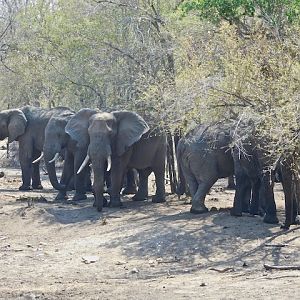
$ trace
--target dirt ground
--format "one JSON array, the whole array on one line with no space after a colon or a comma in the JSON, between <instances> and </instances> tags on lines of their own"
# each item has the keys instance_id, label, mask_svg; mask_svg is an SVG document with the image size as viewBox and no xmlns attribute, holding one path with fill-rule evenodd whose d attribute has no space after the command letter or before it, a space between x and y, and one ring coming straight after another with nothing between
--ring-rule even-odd
<instances>
[{"instance_id":1,"label":"dirt ground","mask_svg":"<svg viewBox=\"0 0 300 300\"><path fill-rule=\"evenodd\" d=\"M272 265L300 265L300 251L299 227L294 226L288 231L283 231L277 226L264 224L260 217L251 217L247 215L239 218L230 217L228 209L232 204L234 192L223 189L226 181L221 179L213 188L206 202L208 207L223 208L201 215L193 215L189 213L190 206L185 198L179 200L173 195L168 195L166 204L152 204L150 200L140 203L133 203L128 196L123 198L124 208L120 209L106 208L100 214L92 206L92 194L87 201L59 203L54 202L55 193L44 174L43 179L44 190L23 193L17 189L21 182L21 173L19 169L1 168L5 175L0 181L0 299L183 299L285 299L300 296L300 271L265 271L264 263ZM276 185L276 196L281 222L283 219L283 195L280 185Z\"/></svg>"}]
</instances>

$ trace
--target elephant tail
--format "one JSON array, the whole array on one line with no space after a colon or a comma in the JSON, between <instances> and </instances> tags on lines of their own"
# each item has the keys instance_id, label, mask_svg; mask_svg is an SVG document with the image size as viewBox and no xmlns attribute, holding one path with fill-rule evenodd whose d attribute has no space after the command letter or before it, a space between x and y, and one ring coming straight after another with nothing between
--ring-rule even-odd
<instances>
[{"instance_id":1,"label":"elephant tail","mask_svg":"<svg viewBox=\"0 0 300 300\"><path fill-rule=\"evenodd\" d=\"M185 178L183 174L182 167L182 156L184 149L183 141L182 139L178 142L176 154L177 158L177 162L178 178L178 183L176 193L178 196L179 197L185 193L186 193L186 183Z\"/></svg>"}]
</instances>

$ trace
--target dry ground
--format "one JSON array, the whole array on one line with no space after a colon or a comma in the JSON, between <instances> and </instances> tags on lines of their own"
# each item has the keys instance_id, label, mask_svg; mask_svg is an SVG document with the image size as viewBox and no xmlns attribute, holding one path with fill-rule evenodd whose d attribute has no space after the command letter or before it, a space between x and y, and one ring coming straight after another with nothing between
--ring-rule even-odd
<instances>
[{"instance_id":1,"label":"dry ground","mask_svg":"<svg viewBox=\"0 0 300 300\"><path fill-rule=\"evenodd\" d=\"M27 193L17 191L21 181L19 169L3 169L6 177L0 178L0 299L182 299L284 299L300 296L300 271L265 271L263 264L268 263L274 265L300 265L300 230L295 226L285 233L277 226L264 224L260 217L251 217L246 215L240 218L231 217L226 209L199 215L189 214L190 205L185 203L188 199L179 200L174 195L168 195L166 204L153 204L149 201L141 203L133 203L128 197L124 197L125 205L123 209L104 208L103 213L98 213L92 206L92 196L89 194L88 200L77 203L53 203L55 194L47 180L47 176L43 176L44 190ZM224 190L225 180L220 180L207 198L207 207L226 208L231 207L234 192ZM276 196L281 220L283 220L283 195L279 184L276 188ZM24 197L40 197L45 197L32 202Z\"/></svg>"}]
</instances>

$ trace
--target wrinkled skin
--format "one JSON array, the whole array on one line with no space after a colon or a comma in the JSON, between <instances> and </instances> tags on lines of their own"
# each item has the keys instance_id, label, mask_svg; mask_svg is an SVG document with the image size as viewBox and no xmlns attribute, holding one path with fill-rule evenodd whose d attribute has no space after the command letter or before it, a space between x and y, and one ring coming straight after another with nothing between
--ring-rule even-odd
<instances>
[{"instance_id":1,"label":"wrinkled skin","mask_svg":"<svg viewBox=\"0 0 300 300\"><path fill-rule=\"evenodd\" d=\"M75 170L79 168L84 159L86 148L84 151L80 152L76 144L65 131L65 127L67 123L75 114L72 110L58 115L53 116L49 121L45 129L45 140L43 150L44 158L50 181L53 187L59 191L56 200L67 199L67 190L72 188L71 186L73 182L75 193L73 200L81 200L86 199L86 190L91 185L90 178L89 165L79 174L76 174ZM48 163L55 157L56 153L60 153L64 150L64 164L60 184L58 181L55 168L55 162Z\"/></svg>"},{"instance_id":2,"label":"wrinkled skin","mask_svg":"<svg viewBox=\"0 0 300 300\"><path fill-rule=\"evenodd\" d=\"M242 216L242 212L254 215L262 214L264 212L263 189L261 189L261 178L259 170L259 166L257 158L254 153L249 154L246 156L240 153L238 149L234 148L233 153L234 164L236 183L236 191L234 199L233 207L231 210L231 215L236 216Z\"/></svg>"},{"instance_id":3,"label":"wrinkled skin","mask_svg":"<svg viewBox=\"0 0 300 300\"><path fill-rule=\"evenodd\" d=\"M292 162L290 158L285 159L287 160L282 161L279 165L280 172L285 199L285 221L281 228L286 230L289 229L290 225L300 225L299 221L297 218L300 209L299 204L299 198L300 192L299 179L295 181L294 175L291 168Z\"/></svg>"},{"instance_id":4,"label":"wrinkled skin","mask_svg":"<svg viewBox=\"0 0 300 300\"><path fill-rule=\"evenodd\" d=\"M138 191L133 200L144 200L148 195L147 178L153 170L156 180L156 193L153 198L153 202L165 202L164 170L165 172L166 139L165 135L153 136L148 135L149 128L147 124L140 116L135 113L126 111L117 111L109 113L100 112L99 110L86 109L82 109L69 121L66 127L66 131L77 143L78 147L87 147L87 152L88 156L86 161L91 160L94 174L94 181L95 205L100 212L103 206L104 179L103 175L108 162L111 157L111 182L110 205L114 207L121 207L120 192L125 172L130 168L138 169L140 182Z\"/></svg>"},{"instance_id":5,"label":"wrinkled skin","mask_svg":"<svg viewBox=\"0 0 300 300\"><path fill-rule=\"evenodd\" d=\"M240 216L243 210L242 208L245 197L251 196L250 187L252 187L252 198L253 206L249 213L256 214L264 211L264 216L263 220L265 223L276 224L279 222L277 217L276 206L273 189L274 185L275 172L272 168L274 163L264 151L264 145L267 141L266 140L260 141L254 137L254 132L250 133L250 128L253 128L253 125L247 123L245 124L240 124L239 132L235 132L239 137L243 136L243 143L241 147L243 148L243 153L236 147L234 148L233 153L235 167L236 185L236 191L233 208L231 211L231 215Z\"/></svg>"},{"instance_id":6,"label":"wrinkled skin","mask_svg":"<svg viewBox=\"0 0 300 300\"><path fill-rule=\"evenodd\" d=\"M231 176L234 172L233 159L228 147L230 140L229 130L223 128L218 125L207 126L205 125L200 125L190 132L184 137L180 139L177 148L177 158L179 171L183 176L187 183L192 197L192 203L191 212L197 214L209 211L205 205L205 198L210 189L219 178L223 178Z\"/></svg>"},{"instance_id":7,"label":"wrinkled skin","mask_svg":"<svg viewBox=\"0 0 300 300\"><path fill-rule=\"evenodd\" d=\"M36 107L26 106L19 109L13 109L5 110L0 112L0 141L8 137L8 142L19 141L19 157L22 173L22 184L19 188L19 190L42 189L40 178L39 163L32 164L32 161L39 157L43 149L44 139L44 130L49 120L53 115L61 113L68 110L68 108L62 107L51 109L44 109Z\"/></svg>"}]
</instances>

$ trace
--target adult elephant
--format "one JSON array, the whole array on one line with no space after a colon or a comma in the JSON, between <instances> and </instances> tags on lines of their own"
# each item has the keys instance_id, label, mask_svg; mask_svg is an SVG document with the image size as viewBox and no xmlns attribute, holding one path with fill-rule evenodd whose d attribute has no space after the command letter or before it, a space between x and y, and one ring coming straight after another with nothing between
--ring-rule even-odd
<instances>
[{"instance_id":1,"label":"adult elephant","mask_svg":"<svg viewBox=\"0 0 300 300\"><path fill-rule=\"evenodd\" d=\"M69 120L75 115L75 111L63 111L62 113L51 117L45 129L45 139L43 149L43 154L34 162L38 162L43 156L44 158L49 178L53 187L59 191L58 195L56 196L56 200L67 199L67 190L74 187L75 189L75 194L72 200L81 200L86 199L86 191L90 184L90 176L89 167L86 167L84 171L77 175L74 170L78 170L85 157L82 151L77 148L76 141L72 140L69 135L65 132L65 128ZM64 151L64 162L62 174L60 182L58 180L55 167L55 162L60 156L60 155Z\"/></svg>"},{"instance_id":2,"label":"adult elephant","mask_svg":"<svg viewBox=\"0 0 300 300\"><path fill-rule=\"evenodd\" d=\"M235 174L236 184L236 189L233 206L231 210L231 215L236 216L242 216L242 212L248 212L253 215L264 214L262 213L267 212L264 220L266 223L270 223L278 221L274 217L270 210L265 206L264 195L264 191L262 184L262 177L260 171L260 166L257 155L258 154L253 151L248 150L247 154L243 153L242 154L237 147L233 147L233 154Z\"/></svg>"},{"instance_id":3,"label":"adult elephant","mask_svg":"<svg viewBox=\"0 0 300 300\"><path fill-rule=\"evenodd\" d=\"M205 198L210 189L218 179L231 176L234 172L234 167L233 160L229 146L231 138L230 137L230 127L228 126L217 124L213 124L211 125L200 125L190 131L187 135L180 139L177 148L177 157L179 173L181 177L183 176L187 183L192 197L192 206L190 210L193 213L199 214L209 211L205 205Z\"/></svg>"},{"instance_id":4,"label":"adult elephant","mask_svg":"<svg viewBox=\"0 0 300 300\"><path fill-rule=\"evenodd\" d=\"M164 180L166 149L166 136L162 134L149 133L149 127L143 118L134 112L124 111L102 112L96 109L88 109L87 108L79 111L68 123L65 130L77 143L77 146L82 149L87 149L87 155L82 165L77 172L80 173L91 159L94 176L95 205L100 212L103 206L103 175L107 162L107 170L111 170L111 184L110 205L114 207L121 207L120 192L124 175L128 168L136 168L139 172L139 189L137 193L134 197L134 200L143 200L147 195L148 190L147 181L149 175L153 171L155 175L156 185L156 193L152 200L154 202L165 202L165 191Z\"/></svg>"},{"instance_id":5,"label":"adult elephant","mask_svg":"<svg viewBox=\"0 0 300 300\"><path fill-rule=\"evenodd\" d=\"M234 160L236 172L237 187L234 201L234 205L231 214L240 216L241 210L241 204L247 192L247 188L241 174L245 175L249 178L252 185L259 186L259 190L254 196L252 192L252 197L257 204L264 212L264 217L263 221L266 223L275 224L279 222L277 215L276 206L273 188L276 177L276 172L282 184L284 193L285 203L285 220L282 226L283 229L288 229L292 225L300 224L297 218L299 210L299 201L297 201L300 191L298 176L295 173L294 162L293 157L282 158L276 162L276 160L268 156L263 143L258 144L257 140L253 140L250 142L244 143L244 155L236 153L234 156Z\"/></svg>"},{"instance_id":6,"label":"adult elephant","mask_svg":"<svg viewBox=\"0 0 300 300\"><path fill-rule=\"evenodd\" d=\"M8 142L17 141L19 142L19 157L22 173L22 184L19 188L19 190L42 189L40 178L39 163L33 165L32 162L39 157L43 149L44 139L44 131L47 124L51 117L57 114L60 114L65 111L69 111L69 109L65 107L59 107L51 109L45 109L37 107L27 106L18 109L13 109L5 110L0 112L0 141L8 137Z\"/></svg>"}]
</instances>

